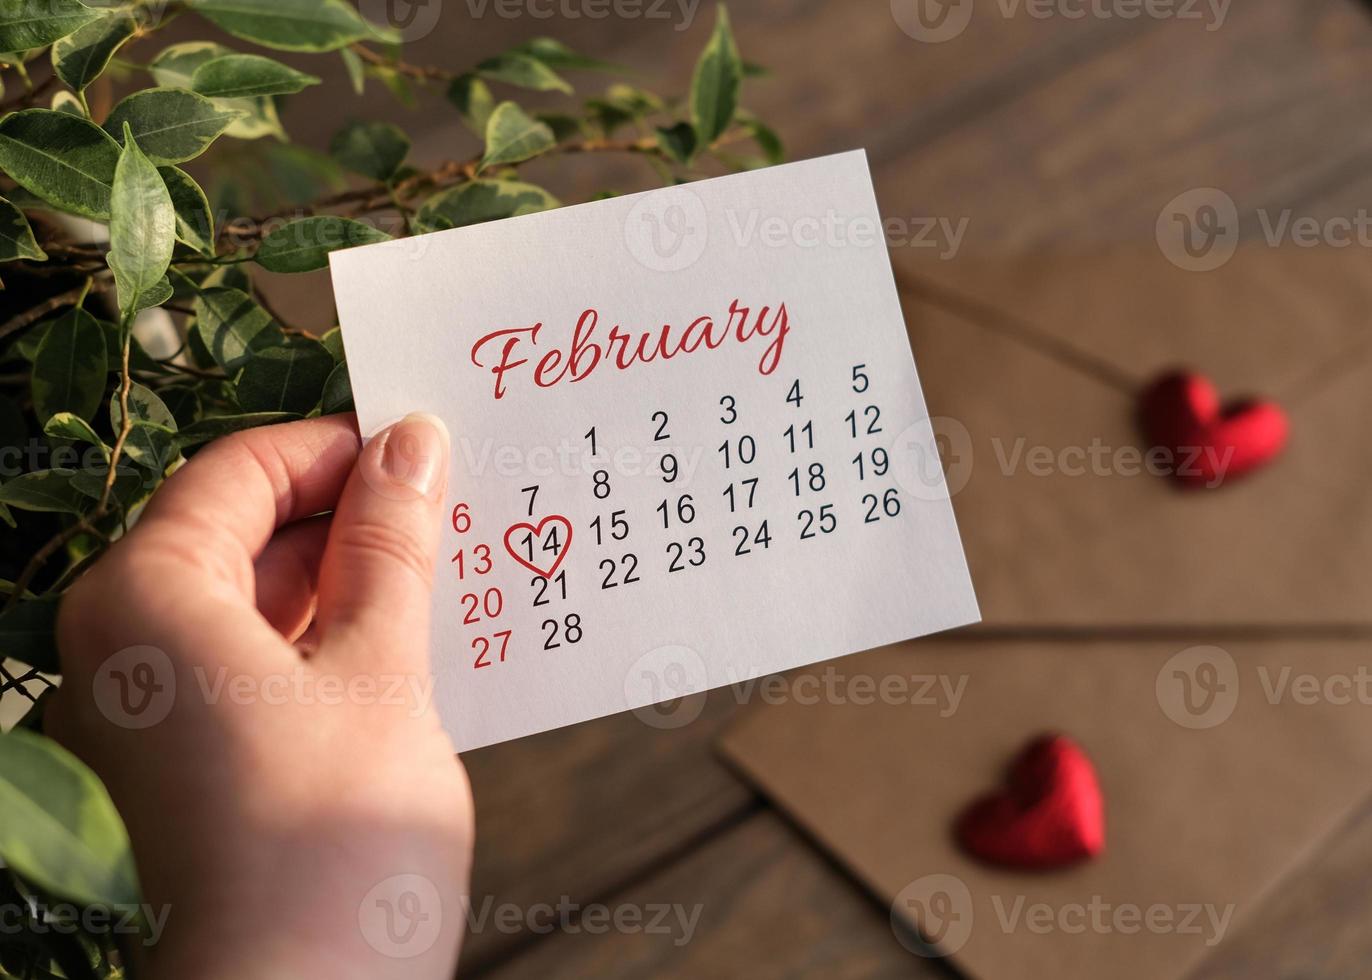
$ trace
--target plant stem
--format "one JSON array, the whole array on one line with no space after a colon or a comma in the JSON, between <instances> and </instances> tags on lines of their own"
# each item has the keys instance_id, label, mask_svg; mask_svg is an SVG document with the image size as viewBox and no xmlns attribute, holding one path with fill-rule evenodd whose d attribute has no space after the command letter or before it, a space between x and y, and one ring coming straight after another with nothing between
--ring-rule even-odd
<instances>
[{"instance_id":1,"label":"plant stem","mask_svg":"<svg viewBox=\"0 0 1372 980\"><path fill-rule=\"evenodd\" d=\"M59 77L53 72L46 77L42 82L12 99L0 104L0 112L10 112L33 106L45 95L47 91L55 86Z\"/></svg>"},{"instance_id":2,"label":"plant stem","mask_svg":"<svg viewBox=\"0 0 1372 980\"><path fill-rule=\"evenodd\" d=\"M131 322L127 319L122 326L123 334L119 396L121 419L120 429L110 455L107 474L101 495L93 511L58 533L35 552L14 583L12 590L0 613L7 612L18 602L35 576L50 557L81 533L91 533L108 543L108 538L93 525L107 514L122 451L132 428L132 421L128 408L128 400L132 379L129 365L132 336ZM84 290L78 294L84 296Z\"/></svg>"},{"instance_id":3,"label":"plant stem","mask_svg":"<svg viewBox=\"0 0 1372 980\"><path fill-rule=\"evenodd\" d=\"M51 298L13 317L0 326L0 339L27 327L53 311L64 306L78 305L89 292L99 292L109 288L109 281L102 272L90 277L79 286Z\"/></svg>"},{"instance_id":4,"label":"plant stem","mask_svg":"<svg viewBox=\"0 0 1372 980\"><path fill-rule=\"evenodd\" d=\"M439 81L451 81L458 77L460 73L431 66L421 66L410 64L399 59L391 60L377 52L361 44L354 44L350 47L362 60L375 66L388 68L401 74L422 81L434 80Z\"/></svg>"}]
</instances>

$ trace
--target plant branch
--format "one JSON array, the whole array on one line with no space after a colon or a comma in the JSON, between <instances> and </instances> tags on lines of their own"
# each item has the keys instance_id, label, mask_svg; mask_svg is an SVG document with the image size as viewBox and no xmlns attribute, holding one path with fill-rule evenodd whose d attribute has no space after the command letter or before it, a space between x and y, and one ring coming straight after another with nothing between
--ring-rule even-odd
<instances>
[{"instance_id":1,"label":"plant branch","mask_svg":"<svg viewBox=\"0 0 1372 980\"><path fill-rule=\"evenodd\" d=\"M111 451L108 470L103 489L96 508L96 519L105 514L117 475L117 466L127 439L132 429L132 421L128 408L128 399L132 381L130 369L130 355L132 340L132 324L130 319L122 327L121 377L119 399L121 419L120 430Z\"/></svg>"},{"instance_id":2,"label":"plant branch","mask_svg":"<svg viewBox=\"0 0 1372 980\"><path fill-rule=\"evenodd\" d=\"M0 339L29 326L48 314L65 306L74 305L80 302L87 292L99 292L109 288L109 279L104 275L98 273L90 279L64 293L56 295L0 324Z\"/></svg>"},{"instance_id":3,"label":"plant branch","mask_svg":"<svg viewBox=\"0 0 1372 980\"><path fill-rule=\"evenodd\" d=\"M55 535L35 552L17 578L0 613L7 612L16 605L38 572L51 556L82 532L98 533L90 522L91 518L82 517L72 524ZM93 514L92 518L98 519L97 515Z\"/></svg>"},{"instance_id":4,"label":"plant branch","mask_svg":"<svg viewBox=\"0 0 1372 980\"><path fill-rule=\"evenodd\" d=\"M6 112L15 111L33 106L40 99L52 88L57 84L58 77L54 71L46 77L43 81L10 100L0 103L0 112Z\"/></svg>"},{"instance_id":5,"label":"plant branch","mask_svg":"<svg viewBox=\"0 0 1372 980\"><path fill-rule=\"evenodd\" d=\"M108 462L108 470L100 498L90 514L79 517L76 522L56 534L34 553L16 580L1 612L7 612L17 603L37 574L50 557L81 533L90 533L109 543L109 538L93 525L107 514L122 451L132 428L132 421L128 408L128 400L132 379L129 365L132 339L131 324L124 323L119 398L121 414L121 426ZM73 299L79 302L83 296L79 295Z\"/></svg>"},{"instance_id":6,"label":"plant branch","mask_svg":"<svg viewBox=\"0 0 1372 980\"><path fill-rule=\"evenodd\" d=\"M322 210L347 207L349 216L357 216L388 208L404 208L409 200L422 191L436 191L477 178L481 157L477 155L465 160L449 160L426 172L415 174L393 185L380 182L331 194L304 205L258 217L245 217L225 223L220 232L220 238L230 238L242 244L248 244L263 234L265 224L293 216L308 216ZM656 136L647 136L633 139L594 138L558 144L539 158L560 154L607 153L645 154L665 157ZM714 145L722 145L747 136L741 130L723 135Z\"/></svg>"},{"instance_id":7,"label":"plant branch","mask_svg":"<svg viewBox=\"0 0 1372 980\"><path fill-rule=\"evenodd\" d=\"M460 75L456 72L432 66L421 66L408 63L400 59L392 60L362 44L352 44L351 49L361 60L378 67L388 68L402 75L422 81L451 81Z\"/></svg>"}]
</instances>

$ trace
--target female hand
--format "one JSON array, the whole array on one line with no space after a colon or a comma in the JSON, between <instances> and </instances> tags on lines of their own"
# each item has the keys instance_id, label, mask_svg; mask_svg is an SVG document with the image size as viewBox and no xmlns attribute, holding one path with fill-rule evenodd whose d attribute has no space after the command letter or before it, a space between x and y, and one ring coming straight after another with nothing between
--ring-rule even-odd
<instances>
[{"instance_id":1,"label":"female hand","mask_svg":"<svg viewBox=\"0 0 1372 980\"><path fill-rule=\"evenodd\" d=\"M166 482L133 529L72 588L62 604L57 633L65 679L46 713L46 730L85 760L104 781L128 828L146 903L166 916L164 933L144 953L146 975L171 978L450 978L462 932L474 824L469 785L432 707L428 652L430 596L449 452L447 432L436 418L412 415L361 446L352 417L335 416L242 432L209 446Z\"/></svg>"}]
</instances>

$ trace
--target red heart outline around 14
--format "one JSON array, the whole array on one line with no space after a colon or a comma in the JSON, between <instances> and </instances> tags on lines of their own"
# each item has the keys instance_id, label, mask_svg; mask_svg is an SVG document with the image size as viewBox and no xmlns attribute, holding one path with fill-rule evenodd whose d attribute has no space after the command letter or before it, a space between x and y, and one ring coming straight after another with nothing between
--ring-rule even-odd
<instances>
[{"instance_id":1,"label":"red heart outline around 14","mask_svg":"<svg viewBox=\"0 0 1372 980\"><path fill-rule=\"evenodd\" d=\"M554 575L570 547L573 534L572 523L566 518L559 515L551 515L542 519L536 527L532 523L522 522L510 526L505 532L503 541L506 551L519 563L541 577L550 578ZM560 525L566 529L566 539L551 567L545 571L519 555L511 545L510 536L521 530L528 530L536 541L541 539L544 527L551 522Z\"/></svg>"}]
</instances>

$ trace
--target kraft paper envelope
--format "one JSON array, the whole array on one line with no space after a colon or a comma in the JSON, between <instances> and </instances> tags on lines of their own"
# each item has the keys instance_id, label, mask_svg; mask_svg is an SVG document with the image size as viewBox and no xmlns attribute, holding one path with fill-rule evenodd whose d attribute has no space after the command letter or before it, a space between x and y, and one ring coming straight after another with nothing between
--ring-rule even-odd
<instances>
[{"instance_id":1,"label":"kraft paper envelope","mask_svg":"<svg viewBox=\"0 0 1372 980\"><path fill-rule=\"evenodd\" d=\"M986 621L990 627L1038 624L1092 626L1372 623L1372 579L1364 571L1372 550L1372 467L1363 421L1372 415L1372 357L1358 355L1372 293L1372 267L1345 252L1243 251L1216 273L1196 274L1174 269L1155 251L1135 251L1026 260L955 259L934 288L955 280L955 298L923 292L930 264L921 265L919 282L899 273L909 328ZM1212 375L1225 395L1262 394L1281 401L1291 417L1290 446L1269 468L1209 491L1185 491L1140 469L1141 440L1134 421L1134 394L1020 338L1027 327L1143 380L1180 362ZM973 313L959 303L973 298Z\"/></svg>"},{"instance_id":2,"label":"kraft paper envelope","mask_svg":"<svg viewBox=\"0 0 1372 980\"><path fill-rule=\"evenodd\" d=\"M1301 863L1365 796L1372 755L1372 680L1365 641L1224 641L1194 649L1184 642L994 643L965 638L916 641L805 671L826 680L827 697L784 700L752 709L722 738L724 756L893 909L902 925L920 920L957 967L985 980L1097 980L1166 980L1181 976L1235 929L1287 872ZM1028 738L1049 729L1076 737L1096 763L1106 800L1107 844L1103 858L1073 870L1035 874L1009 872L977 863L958 852L949 827L962 805L998 783L1007 761ZM872 686L852 683L858 677L904 678L905 704L871 698Z\"/></svg>"}]
</instances>

